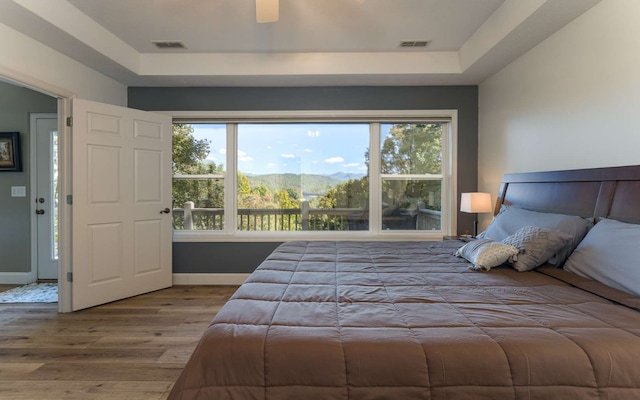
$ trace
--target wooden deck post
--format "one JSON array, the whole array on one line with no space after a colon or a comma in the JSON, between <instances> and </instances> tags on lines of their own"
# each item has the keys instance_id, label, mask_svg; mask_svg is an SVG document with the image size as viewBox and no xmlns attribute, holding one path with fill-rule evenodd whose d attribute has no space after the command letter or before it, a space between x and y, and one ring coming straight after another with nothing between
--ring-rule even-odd
<instances>
[{"instance_id":1,"label":"wooden deck post","mask_svg":"<svg viewBox=\"0 0 640 400\"><path fill-rule=\"evenodd\" d=\"M309 209L310 211L309 202L305 201L301 203L301 226L303 231L308 231L309 229Z\"/></svg>"},{"instance_id":2,"label":"wooden deck post","mask_svg":"<svg viewBox=\"0 0 640 400\"><path fill-rule=\"evenodd\" d=\"M190 201L188 201L184 203L184 230L193 230L193 223L192 210L194 207L194 202Z\"/></svg>"}]
</instances>

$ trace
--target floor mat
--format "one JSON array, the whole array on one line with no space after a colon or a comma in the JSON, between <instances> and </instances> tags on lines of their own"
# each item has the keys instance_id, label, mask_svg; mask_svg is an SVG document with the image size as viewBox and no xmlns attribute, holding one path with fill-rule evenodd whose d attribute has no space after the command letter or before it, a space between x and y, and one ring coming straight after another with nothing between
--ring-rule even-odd
<instances>
[{"instance_id":1,"label":"floor mat","mask_svg":"<svg viewBox=\"0 0 640 400\"><path fill-rule=\"evenodd\" d=\"M0 293L0 303L26 303L30 302L43 303L53 303L58 301L58 287L57 283L33 283L24 286L16 287Z\"/></svg>"}]
</instances>

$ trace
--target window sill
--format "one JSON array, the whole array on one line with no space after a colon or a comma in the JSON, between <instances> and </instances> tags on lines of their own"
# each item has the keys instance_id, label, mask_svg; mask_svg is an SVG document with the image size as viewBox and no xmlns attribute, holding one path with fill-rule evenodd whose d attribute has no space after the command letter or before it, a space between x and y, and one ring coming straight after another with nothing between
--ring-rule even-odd
<instances>
[{"instance_id":1,"label":"window sill","mask_svg":"<svg viewBox=\"0 0 640 400\"><path fill-rule=\"evenodd\" d=\"M443 236L443 231L386 231L372 232L368 231L354 232L338 232L334 231L320 232L239 232L234 234L230 234L225 232L207 231L173 231L173 242L273 242L296 241L386 241L441 241Z\"/></svg>"}]
</instances>

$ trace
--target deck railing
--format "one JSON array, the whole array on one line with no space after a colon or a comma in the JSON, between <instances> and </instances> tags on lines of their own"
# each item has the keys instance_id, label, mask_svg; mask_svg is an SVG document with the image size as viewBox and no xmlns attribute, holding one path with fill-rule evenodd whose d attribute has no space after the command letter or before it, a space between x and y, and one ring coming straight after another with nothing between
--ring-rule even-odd
<instances>
[{"instance_id":1,"label":"deck railing","mask_svg":"<svg viewBox=\"0 0 640 400\"><path fill-rule=\"evenodd\" d=\"M368 230L368 212L360 208L310 208L308 202L302 202L301 208L291 209L251 209L245 208L237 210L238 220L238 230L243 231L333 231ZM179 230L224 230L224 208L195 208L193 202L186 202L183 208L174 208L172 213L174 229ZM403 216L394 217L402 219L402 227L390 227L389 229L428 230L441 230L441 212L422 208L418 208ZM383 227L385 218L383 217Z\"/></svg>"}]
</instances>

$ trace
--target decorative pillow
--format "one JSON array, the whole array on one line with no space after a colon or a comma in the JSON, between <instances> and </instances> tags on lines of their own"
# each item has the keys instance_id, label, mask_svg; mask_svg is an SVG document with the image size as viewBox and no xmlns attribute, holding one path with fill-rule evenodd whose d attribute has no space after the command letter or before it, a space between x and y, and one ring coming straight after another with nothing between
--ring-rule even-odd
<instances>
[{"instance_id":1,"label":"decorative pillow","mask_svg":"<svg viewBox=\"0 0 640 400\"><path fill-rule=\"evenodd\" d=\"M635 295L640 297L640 267L638 263L640 259L640 225L625 223L609 219L600 219L589 232L564 265L564 269Z\"/></svg>"},{"instance_id":2,"label":"decorative pillow","mask_svg":"<svg viewBox=\"0 0 640 400\"><path fill-rule=\"evenodd\" d=\"M590 227L593 226L593 222L577 216L530 211L510 206L503 206L500 212L493 220L489 226L485 231L478 235L479 238L488 238L498 241L502 241L507 237L514 234L521 228L527 226L535 226L569 234L572 238L565 246L557 251L549 261L553 266L561 267L567 258L586 234Z\"/></svg>"},{"instance_id":3,"label":"decorative pillow","mask_svg":"<svg viewBox=\"0 0 640 400\"><path fill-rule=\"evenodd\" d=\"M478 239L469 242L456 251L455 255L464 258L473 264L472 270L489 270L494 267L501 265L516 256L519 251L516 247L493 241L489 239Z\"/></svg>"},{"instance_id":4,"label":"decorative pillow","mask_svg":"<svg viewBox=\"0 0 640 400\"><path fill-rule=\"evenodd\" d=\"M572 238L572 236L566 233L553 231L545 228L529 226L525 226L512 235L502 240L502 243L514 246L520 250L517 259L513 264L514 269L521 272L528 271L538 267L547 261L560 249L567 245Z\"/></svg>"}]
</instances>

